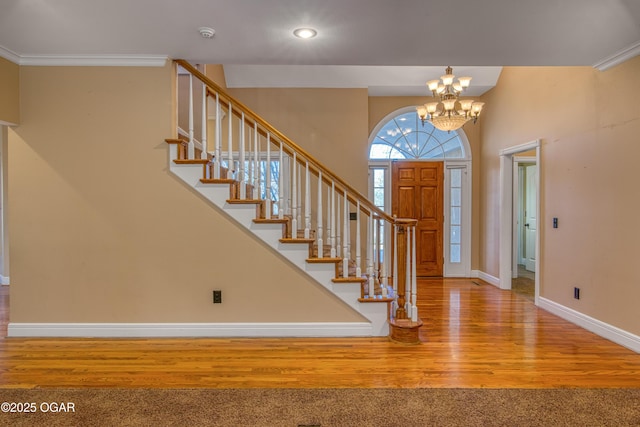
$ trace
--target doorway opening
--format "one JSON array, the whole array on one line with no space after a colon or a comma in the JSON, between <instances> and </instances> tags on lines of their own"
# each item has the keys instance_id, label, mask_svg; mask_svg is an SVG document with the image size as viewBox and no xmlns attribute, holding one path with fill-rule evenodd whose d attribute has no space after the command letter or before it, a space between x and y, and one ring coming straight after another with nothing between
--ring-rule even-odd
<instances>
[{"instance_id":1,"label":"doorway opening","mask_svg":"<svg viewBox=\"0 0 640 427\"><path fill-rule=\"evenodd\" d=\"M538 170L534 151L523 155L514 156L513 160L514 164L513 182L514 194L514 224L512 248L513 252L511 288L513 292L533 302L535 298L536 250L537 225L537 188L536 183Z\"/></svg>"},{"instance_id":2,"label":"doorway opening","mask_svg":"<svg viewBox=\"0 0 640 427\"><path fill-rule=\"evenodd\" d=\"M531 142L501 150L500 157L500 289L513 289L514 279L527 279L533 282L533 294L529 296L537 306L539 295L539 286L540 216L540 173L540 139Z\"/></svg>"}]
</instances>

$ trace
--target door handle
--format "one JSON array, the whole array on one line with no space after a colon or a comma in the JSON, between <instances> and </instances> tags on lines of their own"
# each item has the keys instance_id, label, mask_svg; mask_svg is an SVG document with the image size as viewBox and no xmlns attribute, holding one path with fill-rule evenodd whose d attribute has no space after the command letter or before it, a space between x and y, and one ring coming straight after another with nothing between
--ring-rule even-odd
<instances>
[{"instance_id":1,"label":"door handle","mask_svg":"<svg viewBox=\"0 0 640 427\"><path fill-rule=\"evenodd\" d=\"M529 223L525 223L524 225L525 227L529 227L531 225Z\"/></svg>"}]
</instances>

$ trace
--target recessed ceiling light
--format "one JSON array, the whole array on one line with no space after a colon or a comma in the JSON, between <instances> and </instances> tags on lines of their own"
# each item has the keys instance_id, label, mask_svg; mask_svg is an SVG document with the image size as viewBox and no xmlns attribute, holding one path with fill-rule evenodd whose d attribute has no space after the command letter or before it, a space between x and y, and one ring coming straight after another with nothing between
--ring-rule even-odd
<instances>
[{"instance_id":1,"label":"recessed ceiling light","mask_svg":"<svg viewBox=\"0 0 640 427\"><path fill-rule=\"evenodd\" d=\"M317 35L317 31L315 29L309 28L298 28L293 31L293 33L296 37L304 39L307 39L315 37Z\"/></svg>"}]
</instances>

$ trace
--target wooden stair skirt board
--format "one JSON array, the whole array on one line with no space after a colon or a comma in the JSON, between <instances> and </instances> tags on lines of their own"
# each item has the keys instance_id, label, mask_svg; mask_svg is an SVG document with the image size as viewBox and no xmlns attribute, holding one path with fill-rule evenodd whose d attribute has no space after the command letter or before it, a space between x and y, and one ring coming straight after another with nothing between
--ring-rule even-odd
<instances>
[{"instance_id":1,"label":"wooden stair skirt board","mask_svg":"<svg viewBox=\"0 0 640 427\"><path fill-rule=\"evenodd\" d=\"M264 202L251 200L237 201L237 183L226 180L203 179L203 165L198 162L174 162L178 157L178 145L167 140L169 149L169 171L194 189L208 201L222 210L229 218L250 231L258 238L268 244L278 255L283 257L328 290L369 321L369 332L367 336L389 336L388 310L388 301L380 299L375 301L362 301L362 278L355 277L355 267L349 264L349 276L346 280L342 278L342 262L306 262L318 248L315 244L315 230L310 234L311 239L283 237L291 235L288 221L264 219L263 210ZM304 232L297 229L296 236L304 236ZM345 336L337 331L333 336ZM322 253L326 253L325 247Z\"/></svg>"},{"instance_id":2,"label":"wooden stair skirt board","mask_svg":"<svg viewBox=\"0 0 640 427\"><path fill-rule=\"evenodd\" d=\"M389 320L390 330L390 338L392 341L406 344L418 344L421 342L419 336L420 327L424 324L419 318L416 323L409 319L394 319Z\"/></svg>"}]
</instances>

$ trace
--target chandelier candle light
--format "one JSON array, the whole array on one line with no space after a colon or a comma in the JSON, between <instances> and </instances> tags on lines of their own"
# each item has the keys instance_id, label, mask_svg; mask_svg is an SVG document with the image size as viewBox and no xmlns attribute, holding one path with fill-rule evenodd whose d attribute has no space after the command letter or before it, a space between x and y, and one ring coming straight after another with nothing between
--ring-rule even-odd
<instances>
[{"instance_id":1,"label":"chandelier candle light","mask_svg":"<svg viewBox=\"0 0 640 427\"><path fill-rule=\"evenodd\" d=\"M430 80L426 84L434 97L439 97L441 102L431 102L417 108L417 112L423 124L428 119L438 130L449 131L461 128L467 121L472 120L475 124L484 104L485 103L467 99L459 99L459 95L470 85L471 77L461 77L455 83L451 67L447 67L445 73L440 80Z\"/></svg>"}]
</instances>

